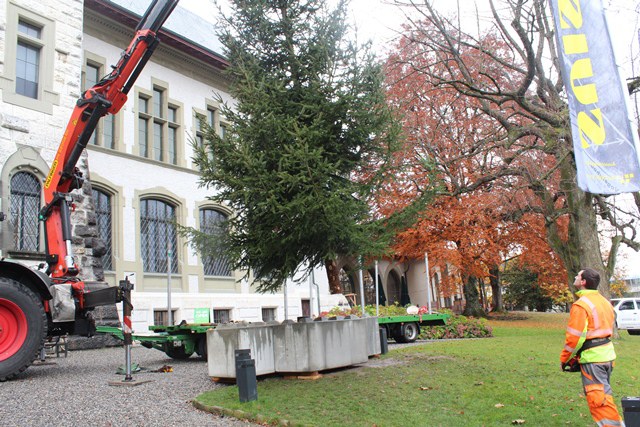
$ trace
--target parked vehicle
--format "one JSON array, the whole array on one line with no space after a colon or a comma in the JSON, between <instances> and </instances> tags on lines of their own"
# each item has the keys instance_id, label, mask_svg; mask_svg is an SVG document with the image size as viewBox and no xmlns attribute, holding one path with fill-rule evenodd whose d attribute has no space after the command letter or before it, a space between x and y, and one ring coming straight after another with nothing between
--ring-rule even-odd
<instances>
[{"instance_id":1,"label":"parked vehicle","mask_svg":"<svg viewBox=\"0 0 640 427\"><path fill-rule=\"evenodd\" d=\"M76 165L102 116L116 113L124 106L129 91L159 43L158 32L177 4L179 0L153 0L137 27L135 35L111 72L83 94L76 104L64 133L56 155L44 184L44 206L39 213L39 220L44 222L46 261L36 269L10 260L0 259L0 381L10 379L30 366L42 349L47 337L61 336L65 334L91 336L96 329L90 312L96 307L113 304L122 300L122 289L102 282L83 281L73 252L70 213L73 208L71 191L82 187L84 178Z\"/></svg>"},{"instance_id":2,"label":"parked vehicle","mask_svg":"<svg viewBox=\"0 0 640 427\"><path fill-rule=\"evenodd\" d=\"M420 326L436 326L445 324L450 315L434 313L432 314L411 315L380 317L378 319L379 326L387 329L387 338L392 338L398 343L410 343L416 341L420 334Z\"/></svg>"},{"instance_id":3,"label":"parked vehicle","mask_svg":"<svg viewBox=\"0 0 640 427\"><path fill-rule=\"evenodd\" d=\"M619 329L626 329L630 335L640 335L640 298L622 298L618 299L612 299L611 302L616 313L616 324Z\"/></svg>"}]
</instances>

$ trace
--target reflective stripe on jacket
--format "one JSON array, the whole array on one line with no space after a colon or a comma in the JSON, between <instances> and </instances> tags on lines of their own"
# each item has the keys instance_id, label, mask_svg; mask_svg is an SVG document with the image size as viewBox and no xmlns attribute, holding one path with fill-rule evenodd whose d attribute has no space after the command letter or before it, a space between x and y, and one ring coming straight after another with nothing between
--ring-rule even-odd
<instances>
[{"instance_id":1,"label":"reflective stripe on jacket","mask_svg":"<svg viewBox=\"0 0 640 427\"><path fill-rule=\"evenodd\" d=\"M570 313L570 317L565 336L565 346L560 355L560 362L565 363L579 351L585 339L606 338L612 335L615 318L613 307L597 290L581 290L576 293L580 298L573 304ZM587 363L606 362L614 360L616 357L612 342L583 351L580 356L580 363Z\"/></svg>"}]
</instances>

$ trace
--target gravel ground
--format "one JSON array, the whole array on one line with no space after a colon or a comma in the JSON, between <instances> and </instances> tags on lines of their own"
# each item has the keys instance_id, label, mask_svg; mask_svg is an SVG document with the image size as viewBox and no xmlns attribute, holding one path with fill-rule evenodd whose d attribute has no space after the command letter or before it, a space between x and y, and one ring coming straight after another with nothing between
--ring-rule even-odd
<instances>
[{"instance_id":1,"label":"gravel ground","mask_svg":"<svg viewBox=\"0 0 640 427\"><path fill-rule=\"evenodd\" d=\"M116 370L124 365L125 351L122 347L69 352L67 357L47 357L45 364L36 363L12 380L0 384L0 425L4 427L45 426L49 427L76 426L94 426L98 427L115 426L223 426L235 427L256 425L232 418L218 416L195 409L190 401L202 392L227 385L212 382L208 376L207 365L202 359L194 357L183 361L170 359L160 351L135 345L132 349L132 361L144 369L132 375L135 381L152 380L134 387L108 385L112 381L120 382L125 376L116 374ZM393 344L390 340L389 350L428 343L422 340L412 344ZM166 365L173 366L173 372L166 373L152 372ZM378 359L371 359L367 364L376 365Z\"/></svg>"},{"instance_id":2,"label":"gravel ground","mask_svg":"<svg viewBox=\"0 0 640 427\"><path fill-rule=\"evenodd\" d=\"M165 365L173 366L173 372L165 373L142 371L133 375L134 380L152 380L136 386L111 386L108 382L122 380L125 376L116 374L117 368L125 365L124 347L69 352L67 357L47 357L44 366L36 363L12 380L0 384L0 423L3 427L44 426L50 427L65 426L182 426L253 426L253 424L230 418L221 417L195 409L189 400L208 390L227 386L211 382L207 372L207 364L202 359L194 357L184 361L174 360L157 350L134 346L132 350L132 362L150 370L155 370Z\"/></svg>"}]
</instances>

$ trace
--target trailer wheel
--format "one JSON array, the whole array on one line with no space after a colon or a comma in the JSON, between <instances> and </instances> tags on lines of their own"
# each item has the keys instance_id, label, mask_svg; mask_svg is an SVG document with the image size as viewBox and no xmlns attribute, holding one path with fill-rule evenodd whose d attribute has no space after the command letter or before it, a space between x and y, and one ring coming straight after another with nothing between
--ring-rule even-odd
<instances>
[{"instance_id":1,"label":"trailer wheel","mask_svg":"<svg viewBox=\"0 0 640 427\"><path fill-rule=\"evenodd\" d=\"M399 335L393 336L397 343L410 343L416 341L419 335L420 331L419 323L411 322L410 323L406 323L401 326Z\"/></svg>"},{"instance_id":2,"label":"trailer wheel","mask_svg":"<svg viewBox=\"0 0 640 427\"><path fill-rule=\"evenodd\" d=\"M184 345L176 347L169 343L168 344L165 353L170 357L174 359L180 359L178 360L188 359L194 352L187 352Z\"/></svg>"},{"instance_id":3,"label":"trailer wheel","mask_svg":"<svg viewBox=\"0 0 640 427\"><path fill-rule=\"evenodd\" d=\"M0 277L0 381L4 381L13 377L27 368L35 359L44 345L47 329L47 320L42 302L35 293L22 284L10 278Z\"/></svg>"},{"instance_id":4,"label":"trailer wheel","mask_svg":"<svg viewBox=\"0 0 640 427\"><path fill-rule=\"evenodd\" d=\"M198 339L197 345L196 352L199 356L205 359L207 359L207 345L206 334L204 335Z\"/></svg>"}]
</instances>

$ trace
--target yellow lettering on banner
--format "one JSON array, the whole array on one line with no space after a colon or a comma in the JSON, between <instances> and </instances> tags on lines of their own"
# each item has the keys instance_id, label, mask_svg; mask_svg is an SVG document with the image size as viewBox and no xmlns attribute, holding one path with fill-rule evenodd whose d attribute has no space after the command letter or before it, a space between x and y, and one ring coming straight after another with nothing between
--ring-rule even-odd
<instances>
[{"instance_id":1,"label":"yellow lettering on banner","mask_svg":"<svg viewBox=\"0 0 640 427\"><path fill-rule=\"evenodd\" d=\"M591 84L575 85L576 81L593 77L593 71L591 61L589 58L585 58L574 61L570 71L570 83L573 91L578 101L584 105L588 105L597 103L598 97L595 84Z\"/></svg>"},{"instance_id":2,"label":"yellow lettering on banner","mask_svg":"<svg viewBox=\"0 0 640 427\"><path fill-rule=\"evenodd\" d=\"M575 54L588 53L588 45L587 40L585 34L572 34L570 35L566 35L562 37L563 43L564 52L569 55Z\"/></svg>"},{"instance_id":3,"label":"yellow lettering on banner","mask_svg":"<svg viewBox=\"0 0 640 427\"><path fill-rule=\"evenodd\" d=\"M577 29L581 28L583 23L579 0L558 0L558 5L560 20L560 24L562 29L574 28Z\"/></svg>"},{"instance_id":4,"label":"yellow lettering on banner","mask_svg":"<svg viewBox=\"0 0 640 427\"><path fill-rule=\"evenodd\" d=\"M579 112L578 115L577 120L582 148L590 148L590 142L596 145L600 145L604 142L606 135L603 122L601 108L590 110L591 115L595 118L595 120L585 112Z\"/></svg>"}]
</instances>

